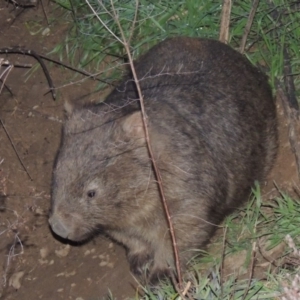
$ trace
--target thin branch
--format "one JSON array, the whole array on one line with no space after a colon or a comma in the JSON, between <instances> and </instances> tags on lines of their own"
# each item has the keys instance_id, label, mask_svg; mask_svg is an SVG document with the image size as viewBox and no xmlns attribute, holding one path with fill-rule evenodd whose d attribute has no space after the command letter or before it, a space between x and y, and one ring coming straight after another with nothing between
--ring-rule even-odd
<instances>
[{"instance_id":1,"label":"thin branch","mask_svg":"<svg viewBox=\"0 0 300 300\"><path fill-rule=\"evenodd\" d=\"M10 1L15 7L30 8L36 7L37 3L37 0L27 1L22 1L10 0Z\"/></svg>"},{"instance_id":2,"label":"thin branch","mask_svg":"<svg viewBox=\"0 0 300 300\"><path fill-rule=\"evenodd\" d=\"M12 66L20 68L32 68L32 64L25 64L15 63L11 63L7 60L4 61L0 64L3 66ZM1 52L1 48L0 50Z\"/></svg>"},{"instance_id":3,"label":"thin branch","mask_svg":"<svg viewBox=\"0 0 300 300\"><path fill-rule=\"evenodd\" d=\"M229 31L230 20L231 10L232 3L231 0L223 0L222 10L221 17L220 31L219 40L224 43L226 44L228 43Z\"/></svg>"},{"instance_id":4,"label":"thin branch","mask_svg":"<svg viewBox=\"0 0 300 300\"><path fill-rule=\"evenodd\" d=\"M138 9L139 5L138 0L136 0L135 14L134 17L131 27L130 31L130 35L127 42L129 45L130 43L134 33L136 21L137 19Z\"/></svg>"},{"instance_id":5,"label":"thin branch","mask_svg":"<svg viewBox=\"0 0 300 300\"><path fill-rule=\"evenodd\" d=\"M0 49L0 55L1 53L10 54L23 54L35 57L41 65L46 76L50 87L51 91L58 89L53 86L52 81L43 62L40 58L51 62L61 66L72 71L76 72L89 78L106 84L115 87L115 85L104 80L95 77L102 73L91 74L91 73L75 68L60 61L53 59L41 54L37 54L36 52L18 47L13 47L15 48L4 48ZM18 67L29 68L32 66L28 64L13 64L13 66ZM4 60L3 65L10 63L6 61L5 61ZM53 97L55 100L55 93ZM37 57L39 57L39 61Z\"/></svg>"},{"instance_id":6,"label":"thin branch","mask_svg":"<svg viewBox=\"0 0 300 300\"><path fill-rule=\"evenodd\" d=\"M89 2L89 0L85 0L87 4L90 8L96 17L100 22L112 36L122 44L124 44L122 40L118 39L120 38L116 36L102 20L92 6ZM105 7L102 2L102 1L98 0L100 1L98 1L101 6L105 9L107 13L109 13L105 8Z\"/></svg>"},{"instance_id":7,"label":"thin branch","mask_svg":"<svg viewBox=\"0 0 300 300\"><path fill-rule=\"evenodd\" d=\"M11 94L12 95L13 95L11 90L6 86L5 82L10 72L12 71L13 67L12 65L8 66L7 66L5 70L0 75L0 79L2 82L2 84L0 90L0 95L1 93L4 85L5 88L6 87ZM0 67L2 64L2 62L0 58ZM3 79L1 78L4 77Z\"/></svg>"},{"instance_id":8,"label":"thin branch","mask_svg":"<svg viewBox=\"0 0 300 300\"><path fill-rule=\"evenodd\" d=\"M20 54L32 56L33 57L38 61L42 68L48 82L53 99L56 99L55 86L54 88L53 82L50 76L46 66L40 56L35 52L36 51L23 49L19 47L14 47L10 48L6 48L0 49L0 53Z\"/></svg>"},{"instance_id":9,"label":"thin branch","mask_svg":"<svg viewBox=\"0 0 300 300\"><path fill-rule=\"evenodd\" d=\"M123 30L119 21L118 17L115 13L114 5L112 0L111 1L111 5L113 9L115 22L116 22L118 26L123 40L122 44L124 45L129 61L129 62L138 93L141 106L141 110L145 134L146 141L149 154L153 167L156 178L164 209L166 215L172 241L173 249L174 252L177 275L179 290L178 292L181 293L182 285L182 279L180 262L177 244L175 232L169 209L165 195L163 185L161 174L159 169L156 163L155 158L151 144L148 127L143 95L136 72L132 56L130 51L130 47L127 41ZM136 2L138 6L138 1L136 1Z\"/></svg>"},{"instance_id":10,"label":"thin branch","mask_svg":"<svg viewBox=\"0 0 300 300\"><path fill-rule=\"evenodd\" d=\"M42 10L46 20L48 27L50 25L46 11L44 7L43 2L44 1L40 0L41 6L42 6Z\"/></svg>"},{"instance_id":11,"label":"thin branch","mask_svg":"<svg viewBox=\"0 0 300 300\"><path fill-rule=\"evenodd\" d=\"M10 142L17 156L17 157L26 173L30 180L33 181L33 180L24 164L14 144L4 124L2 120L0 118L0 122Z\"/></svg>"},{"instance_id":12,"label":"thin branch","mask_svg":"<svg viewBox=\"0 0 300 300\"><path fill-rule=\"evenodd\" d=\"M112 86L116 86L115 85L104 80L95 77L104 72L100 72L93 74L77 68L75 68L60 61L53 59L41 54L40 57L46 60L61 66L72 71L76 72L80 74L88 77L91 79L107 84ZM1 48L0 50L1 52Z\"/></svg>"},{"instance_id":13,"label":"thin branch","mask_svg":"<svg viewBox=\"0 0 300 300\"><path fill-rule=\"evenodd\" d=\"M252 5L251 9L244 32L241 42L240 47L240 53L244 54L246 42L249 34L257 8L259 3L259 0L254 0L253 4Z\"/></svg>"}]
</instances>

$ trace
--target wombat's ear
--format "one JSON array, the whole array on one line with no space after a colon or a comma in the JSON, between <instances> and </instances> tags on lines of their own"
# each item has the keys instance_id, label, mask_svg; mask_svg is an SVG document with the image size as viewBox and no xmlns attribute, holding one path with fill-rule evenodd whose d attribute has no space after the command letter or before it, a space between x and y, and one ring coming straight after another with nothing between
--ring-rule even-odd
<instances>
[{"instance_id":1,"label":"wombat's ear","mask_svg":"<svg viewBox=\"0 0 300 300\"><path fill-rule=\"evenodd\" d=\"M140 111L137 111L126 117L127 118L123 121L122 126L123 131L127 134L127 136L143 138L145 137L143 120L142 119L142 115Z\"/></svg>"}]
</instances>

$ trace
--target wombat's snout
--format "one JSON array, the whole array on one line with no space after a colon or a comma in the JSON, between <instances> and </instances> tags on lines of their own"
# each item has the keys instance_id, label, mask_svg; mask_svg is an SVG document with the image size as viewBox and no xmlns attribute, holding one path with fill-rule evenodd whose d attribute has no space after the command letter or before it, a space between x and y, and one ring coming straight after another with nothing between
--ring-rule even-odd
<instances>
[{"instance_id":1,"label":"wombat's snout","mask_svg":"<svg viewBox=\"0 0 300 300\"><path fill-rule=\"evenodd\" d=\"M48 220L51 227L54 233L55 233L63 238L68 238L68 237L70 233L70 229L64 224L62 220L57 217L59 216L53 215Z\"/></svg>"}]
</instances>

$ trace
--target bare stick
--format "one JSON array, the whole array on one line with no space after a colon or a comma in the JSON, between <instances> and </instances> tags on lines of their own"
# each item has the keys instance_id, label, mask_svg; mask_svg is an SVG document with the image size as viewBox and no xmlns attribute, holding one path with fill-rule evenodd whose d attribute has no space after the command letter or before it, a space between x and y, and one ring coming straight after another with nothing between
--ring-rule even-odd
<instances>
[{"instance_id":1,"label":"bare stick","mask_svg":"<svg viewBox=\"0 0 300 300\"><path fill-rule=\"evenodd\" d=\"M259 4L259 0L254 0L247 22L241 42L240 47L240 53L244 53L246 43L248 35L250 31L253 21L258 5Z\"/></svg>"},{"instance_id":2,"label":"bare stick","mask_svg":"<svg viewBox=\"0 0 300 300\"><path fill-rule=\"evenodd\" d=\"M85 76L89 77L91 79L99 81L109 85L114 86L115 85L104 80L95 77L99 75L99 73L95 74L92 74L83 70L78 69L61 62L57 60L53 59L41 54L39 54L31 50L26 49L19 47L15 47L11 48L4 48L0 49L0 55L1 53L10 54L22 54L32 56L38 60L38 61L41 65L49 84L49 86L53 95L54 100L56 96L55 91L57 88L53 86L53 84L50 76L48 72L46 67L41 59L43 59L54 63L64 67L65 68L78 73ZM13 65L14 67L18 67L29 68L32 66L28 64L10 64L8 65ZM3 60L3 65L7 64L10 62L4 61Z\"/></svg>"},{"instance_id":3,"label":"bare stick","mask_svg":"<svg viewBox=\"0 0 300 300\"><path fill-rule=\"evenodd\" d=\"M135 11L134 19L131 26L131 30L130 30L131 32L127 42L130 46L130 44L131 40L133 36L136 22L137 18L138 8L138 0L136 0L136 4Z\"/></svg>"},{"instance_id":4,"label":"bare stick","mask_svg":"<svg viewBox=\"0 0 300 300\"><path fill-rule=\"evenodd\" d=\"M30 180L33 181L33 180L24 164L14 144L4 124L2 120L0 118L0 122L10 142L22 166Z\"/></svg>"},{"instance_id":5,"label":"bare stick","mask_svg":"<svg viewBox=\"0 0 300 300\"><path fill-rule=\"evenodd\" d=\"M222 10L221 17L220 31L219 40L224 43L226 44L228 43L229 31L230 20L231 8L232 4L231 0L223 0Z\"/></svg>"},{"instance_id":6,"label":"bare stick","mask_svg":"<svg viewBox=\"0 0 300 300\"><path fill-rule=\"evenodd\" d=\"M0 88L0 94L1 94L3 87L3 86L7 88L11 95L13 95L11 90L5 85L5 82L10 72L12 71L13 67L14 66L11 65L7 66L5 70L0 75L0 79L2 83L1 87ZM0 59L0 66L2 65L2 61ZM3 79L1 78L4 77Z\"/></svg>"},{"instance_id":7,"label":"bare stick","mask_svg":"<svg viewBox=\"0 0 300 300\"><path fill-rule=\"evenodd\" d=\"M43 1L41 0L40 1L42 8L42 10L46 20L48 27L50 25L46 11L44 7Z\"/></svg>"},{"instance_id":8,"label":"bare stick","mask_svg":"<svg viewBox=\"0 0 300 300\"><path fill-rule=\"evenodd\" d=\"M21 54L28 55L33 57L38 61L41 66L44 73L48 82L53 99L56 99L55 86L54 88L53 82L50 76L46 66L41 58L35 51L23 49L19 47L13 47L11 48L6 48L0 49L0 53L4 53Z\"/></svg>"},{"instance_id":9,"label":"bare stick","mask_svg":"<svg viewBox=\"0 0 300 300\"><path fill-rule=\"evenodd\" d=\"M89 2L89 0L86 0L87 5L88 5L96 17L100 22L112 36L122 44L124 44L124 42L110 30L110 29L103 21L99 16L95 10L94 9ZM98 0L99 3L104 9L108 14L110 14L107 10L102 2L103 1Z\"/></svg>"},{"instance_id":10,"label":"bare stick","mask_svg":"<svg viewBox=\"0 0 300 300\"><path fill-rule=\"evenodd\" d=\"M86 71L75 68L62 62L48 57L44 55L40 54L39 56L44 59L46 60L54 63L64 67L65 68L78 73L85 76L89 77L89 78L97 81L102 82L109 85L113 86L115 85L104 80L97 78L98 75L103 73L104 72L99 72L95 74L90 73Z\"/></svg>"},{"instance_id":11,"label":"bare stick","mask_svg":"<svg viewBox=\"0 0 300 300\"><path fill-rule=\"evenodd\" d=\"M145 136L150 158L151 159L159 190L166 215L172 241L176 267L177 275L179 290L181 290L182 286L182 280L181 269L178 250L177 244L174 227L171 218L170 213L164 191L162 179L159 168L156 163L149 135L147 120L145 109L143 96L142 92L136 72L134 65L133 59L130 51L130 47L127 41L123 30L116 14L112 0L111 0L111 4L113 9L114 14L114 18L118 26L123 40L122 44L124 45L129 61L129 62L134 79L138 93L141 106L141 111L142 113ZM138 0L136 0L137 6L138 4Z\"/></svg>"}]
</instances>

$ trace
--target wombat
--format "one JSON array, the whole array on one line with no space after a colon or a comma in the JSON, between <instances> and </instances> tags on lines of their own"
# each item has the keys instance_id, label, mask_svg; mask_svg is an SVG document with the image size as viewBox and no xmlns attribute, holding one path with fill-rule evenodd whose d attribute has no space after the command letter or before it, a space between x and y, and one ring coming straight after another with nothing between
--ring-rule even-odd
<instances>
[{"instance_id":1,"label":"wombat","mask_svg":"<svg viewBox=\"0 0 300 300\"><path fill-rule=\"evenodd\" d=\"M162 184L176 235L181 267L185 269L188 261L196 254L192 250L203 249L224 217L248 199L255 180L263 181L274 162L277 146L276 110L266 76L239 53L223 43L214 40L184 37L179 37L166 40L156 45L134 63L144 99L150 139L154 154L154 159L161 173ZM53 231L61 237L75 241L83 241L99 231L125 246L132 273L148 277L150 281L173 272L175 263L170 235L152 163L147 149L138 93L130 72L122 82L107 98L103 103L72 108L64 125L61 146L57 157L53 175L52 206L49 222Z\"/></svg>"}]
</instances>

